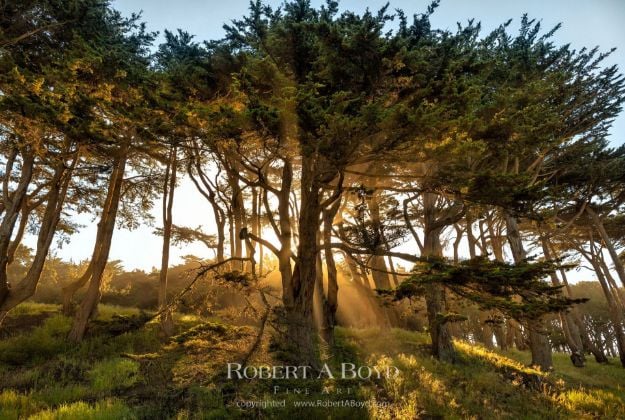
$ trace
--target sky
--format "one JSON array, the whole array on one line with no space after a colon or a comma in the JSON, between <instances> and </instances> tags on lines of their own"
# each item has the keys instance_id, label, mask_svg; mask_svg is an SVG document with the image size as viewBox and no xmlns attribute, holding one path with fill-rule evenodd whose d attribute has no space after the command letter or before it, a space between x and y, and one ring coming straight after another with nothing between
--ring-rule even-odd
<instances>
[{"instance_id":1,"label":"sky","mask_svg":"<svg viewBox=\"0 0 625 420\"><path fill-rule=\"evenodd\" d=\"M485 34L509 19L514 19L510 30L516 30L521 17L524 13L541 21L544 29L549 29L561 22L563 27L554 35L554 40L561 44L569 43L575 48L599 46L602 52L616 46L617 50L605 61L608 65L616 64L625 72L625 0L538 0L515 1L487 0L443 0L431 19L434 28L454 30L457 22L465 23L470 17L481 22ZM132 12L141 12L149 31L159 31L161 40L164 29L174 30L180 28L196 36L197 41L216 39L223 37L223 25L246 14L249 4L248 0L224 0L216 1L186 0L113 0L112 6L128 17ZM152 234L155 227L145 226L134 231L116 230L110 255L110 260L121 260L126 270L141 269L148 271L160 265L161 251L161 238ZM195 190L191 182L183 181L176 191L174 206L174 223L191 227L203 226L206 231L212 231L213 215L208 204ZM77 221L85 226L72 237L70 243L55 247L51 253L63 258L77 261L89 258L92 252L97 221L92 216L82 215ZM408 16L425 11L429 1L417 0L390 0L390 9L403 9ZM179 263L183 255L213 256L200 244L171 249L171 264ZM385 4L386 0L350 1L340 1L340 9L362 12L367 8L376 11ZM625 139L625 114L621 113L615 122L611 131L611 141L614 146L623 144ZM156 226L161 225L158 202L154 212ZM588 273L583 272L573 273L573 279L588 278ZM282 1L266 0L267 5L278 6ZM34 238L29 237L26 242L31 247L35 245ZM320 5L326 1L313 0L312 5Z\"/></svg>"}]
</instances>

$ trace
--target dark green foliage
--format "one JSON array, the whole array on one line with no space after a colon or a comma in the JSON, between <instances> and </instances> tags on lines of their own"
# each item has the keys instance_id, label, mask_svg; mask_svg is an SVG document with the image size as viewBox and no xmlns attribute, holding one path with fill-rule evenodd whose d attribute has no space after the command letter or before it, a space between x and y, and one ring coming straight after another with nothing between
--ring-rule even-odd
<instances>
[{"instance_id":1,"label":"dark green foliage","mask_svg":"<svg viewBox=\"0 0 625 420\"><path fill-rule=\"evenodd\" d=\"M153 316L142 311L138 314L126 315L114 314L110 320L93 320L89 327L89 333L91 334L110 335L115 336L141 328L149 321L153 318Z\"/></svg>"},{"instance_id":2,"label":"dark green foliage","mask_svg":"<svg viewBox=\"0 0 625 420\"><path fill-rule=\"evenodd\" d=\"M485 173L471 178L468 183L467 190L466 199L471 202L488 204L507 209L512 214L516 214L534 216L533 211L536 202L543 198L547 193L542 186L533 183L528 175Z\"/></svg>"},{"instance_id":3,"label":"dark green foliage","mask_svg":"<svg viewBox=\"0 0 625 420\"><path fill-rule=\"evenodd\" d=\"M236 271L230 271L222 273L216 276L216 279L220 279L229 284L233 285L237 285L245 287L251 284L252 282L250 273L234 270Z\"/></svg>"},{"instance_id":4,"label":"dark green foliage","mask_svg":"<svg viewBox=\"0 0 625 420\"><path fill-rule=\"evenodd\" d=\"M458 296L476 303L484 310L496 309L511 317L519 320L528 319L535 319L547 313L564 311L573 305L587 301L587 299L576 299L565 297L562 293L560 286L553 286L542 280L562 266L557 262L549 261L534 262L529 260L516 264L496 261L481 256L455 264L441 258L422 258L413 270L413 275L405 281L394 291L382 292L398 300L423 295L425 285L434 283L441 284Z\"/></svg>"},{"instance_id":5,"label":"dark green foliage","mask_svg":"<svg viewBox=\"0 0 625 420\"><path fill-rule=\"evenodd\" d=\"M407 234L407 228L403 222L401 211L397 200L392 197L386 197L380 204L376 202L377 214L374 221L370 209L370 202L375 191L364 186L364 184L354 188L349 192L359 197L357 202L353 207L354 225L341 226L340 238L351 246L356 248L369 250L374 254L384 249L392 249L404 242Z\"/></svg>"}]
</instances>

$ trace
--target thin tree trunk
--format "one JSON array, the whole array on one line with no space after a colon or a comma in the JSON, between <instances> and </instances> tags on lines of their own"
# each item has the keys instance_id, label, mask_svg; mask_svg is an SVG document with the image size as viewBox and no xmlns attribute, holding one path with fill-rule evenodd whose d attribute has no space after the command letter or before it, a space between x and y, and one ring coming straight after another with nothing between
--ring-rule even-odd
<instances>
[{"instance_id":1,"label":"thin tree trunk","mask_svg":"<svg viewBox=\"0 0 625 420\"><path fill-rule=\"evenodd\" d=\"M493 217L491 212L487 212L487 227L489 234L491 244L491 248L495 257L497 261L504 261L503 247L503 243L498 234L495 230L495 226L494 225L495 221Z\"/></svg>"},{"instance_id":2,"label":"thin tree trunk","mask_svg":"<svg viewBox=\"0 0 625 420\"><path fill-rule=\"evenodd\" d=\"M162 209L163 227L163 237L161 267L159 278L159 287L158 298L159 312L161 312L160 319L161 330L164 335L168 337L172 335L174 330L174 325L171 310L166 310L168 304L167 295L168 273L171 235L173 220L173 204L176 181L177 169L177 150L174 146L171 151L167 164L163 189Z\"/></svg>"},{"instance_id":3,"label":"thin tree trunk","mask_svg":"<svg viewBox=\"0 0 625 420\"><path fill-rule=\"evenodd\" d=\"M570 359L575 367L584 367L585 361L585 357L583 351L582 340L578 330L569 312L560 312L559 315L564 336L571 353ZM547 238L541 235L541 244L544 256L546 260L553 260ZM560 281L555 272L551 272L550 276L553 285L557 287L562 287Z\"/></svg>"},{"instance_id":4,"label":"thin tree trunk","mask_svg":"<svg viewBox=\"0 0 625 420\"><path fill-rule=\"evenodd\" d=\"M623 315L616 302L613 293L602 272L600 267L598 265L594 267L596 271L597 277L601 285L607 300L609 311L612 321L614 332L614 336L618 353L622 366L625 367L625 333L623 330Z\"/></svg>"},{"instance_id":5,"label":"thin tree trunk","mask_svg":"<svg viewBox=\"0 0 625 420\"><path fill-rule=\"evenodd\" d=\"M606 279L603 271L596 254L593 242L591 236L590 247L590 256L584 252L583 254L593 266L594 269L607 301L611 320L613 325L614 335L619 356L622 366L625 367L625 331L622 329L625 325L625 318L622 310L619 306L618 302L610 285Z\"/></svg>"},{"instance_id":6,"label":"thin tree trunk","mask_svg":"<svg viewBox=\"0 0 625 420\"><path fill-rule=\"evenodd\" d=\"M532 356L532 365L540 367L543 371L548 371L553 369L553 365L551 347L543 326L543 317L535 320L531 320L527 322L530 349ZM525 259L526 255L517 223L516 219L506 212L505 216L508 241L510 246L515 263L519 263Z\"/></svg>"},{"instance_id":7,"label":"thin tree trunk","mask_svg":"<svg viewBox=\"0 0 625 420\"><path fill-rule=\"evenodd\" d=\"M503 326L503 321L501 317L498 317L498 322L493 325L492 329L496 339L497 344L501 350L505 351L508 350L508 343L506 339L506 335Z\"/></svg>"},{"instance_id":8,"label":"thin tree trunk","mask_svg":"<svg viewBox=\"0 0 625 420\"><path fill-rule=\"evenodd\" d=\"M8 159L5 177L3 181L3 200L5 204L4 216L0 225L0 306L8 296L10 292L10 287L8 282L7 269L9 261L9 249L13 232L20 210L27 195L28 187L32 179L34 162L34 155L28 152L23 155L21 174L14 192L11 195L8 190L8 180L17 154L17 150L13 149L13 153Z\"/></svg>"},{"instance_id":9,"label":"thin tree trunk","mask_svg":"<svg viewBox=\"0 0 625 420\"><path fill-rule=\"evenodd\" d=\"M13 263L15 256L15 254L23 239L25 233L29 218L30 214L34 208L30 206L25 202L22 207L20 214L20 219L17 231L14 238L11 242L7 252L7 266Z\"/></svg>"},{"instance_id":10,"label":"thin tree trunk","mask_svg":"<svg viewBox=\"0 0 625 420\"><path fill-rule=\"evenodd\" d=\"M396 271L395 268L392 257L388 254L387 259L388 265L392 278L394 284L390 286L395 288L399 286L400 282Z\"/></svg>"},{"instance_id":11,"label":"thin tree trunk","mask_svg":"<svg viewBox=\"0 0 625 420\"><path fill-rule=\"evenodd\" d=\"M603 223L596 212L588 205L585 210L592 220L595 227L599 233L605 247L607 248L613 262L616 271L620 279L622 286L625 287L625 268L619 257L614 245L612 241L606 231L604 227Z\"/></svg>"},{"instance_id":12,"label":"thin tree trunk","mask_svg":"<svg viewBox=\"0 0 625 420\"><path fill-rule=\"evenodd\" d=\"M225 232L226 216L224 211L217 201L217 192L216 194L217 185L213 185L202 169L198 150L193 148L194 156L193 162L200 181L199 183L193 173L193 167L191 162L188 163L187 172L190 178L199 192L205 197L212 207L214 217L217 231L217 237L216 252L217 262L223 262L225 258Z\"/></svg>"},{"instance_id":13,"label":"thin tree trunk","mask_svg":"<svg viewBox=\"0 0 625 420\"><path fill-rule=\"evenodd\" d=\"M292 305L293 291L293 283L292 279L293 275L291 263L292 245L292 232L289 202L292 185L293 175L292 165L289 159L285 159L282 171L281 187L278 194L278 223L276 227L280 243L280 248L278 254L278 262L281 275L284 305L288 307ZM267 193L265 190L264 197L265 210L268 216L272 218L269 205Z\"/></svg>"},{"instance_id":14,"label":"thin tree trunk","mask_svg":"<svg viewBox=\"0 0 625 420\"><path fill-rule=\"evenodd\" d=\"M383 255L373 255L371 259L372 276L376 289L390 289L391 287L387 267ZM379 192L375 191L370 201L369 208L371 219L373 229L376 235L382 237L383 234L380 217L379 200ZM383 238L378 241L380 247L384 247Z\"/></svg>"},{"instance_id":15,"label":"thin tree trunk","mask_svg":"<svg viewBox=\"0 0 625 420\"><path fill-rule=\"evenodd\" d=\"M60 219L63 206L65 201L73 170L78 160L78 155L76 152L68 169L65 162L57 163L47 198L47 202L39 228L35 255L31 265L23 279L4 296L0 303L0 326L10 310L34 294L38 283L53 239Z\"/></svg>"},{"instance_id":16,"label":"thin tree trunk","mask_svg":"<svg viewBox=\"0 0 625 420\"><path fill-rule=\"evenodd\" d=\"M256 214L255 225L257 226L256 231L258 236L262 236L263 229L262 216L262 200L261 193L259 190L257 193L257 208L255 214ZM259 244L259 271L260 275L263 275L264 267L264 246L261 244Z\"/></svg>"},{"instance_id":17,"label":"thin tree trunk","mask_svg":"<svg viewBox=\"0 0 625 420\"><path fill-rule=\"evenodd\" d=\"M491 349L493 348L493 343L492 339L493 335L493 331L490 327L486 321L490 318L487 313L481 310L479 314L480 334L480 341L486 348Z\"/></svg>"},{"instance_id":18,"label":"thin tree trunk","mask_svg":"<svg viewBox=\"0 0 625 420\"><path fill-rule=\"evenodd\" d=\"M592 353L597 363L608 363L608 360L603 351L598 347L595 344L591 339L587 328L576 305L570 309L570 316L578 331L582 344L583 351ZM567 297L572 298L574 297L566 275L566 271L562 268L560 271L560 275L562 279L562 283L564 284ZM547 238L547 244L552 254L557 258L560 258L557 252Z\"/></svg>"},{"instance_id":19,"label":"thin tree trunk","mask_svg":"<svg viewBox=\"0 0 625 420\"><path fill-rule=\"evenodd\" d=\"M323 304L322 317L323 315L321 334L322 338L330 345L334 345L334 329L336 322L336 314L338 307L338 282L336 266L331 246L332 228L334 218L340 206L340 200L336 200L330 208L323 211L323 238L324 254L327 272L327 292L323 300Z\"/></svg>"},{"instance_id":20,"label":"thin tree trunk","mask_svg":"<svg viewBox=\"0 0 625 420\"><path fill-rule=\"evenodd\" d=\"M466 229L470 258L476 258L476 251L477 241L473 233L473 219L469 211L465 216L466 224Z\"/></svg>"}]
</instances>

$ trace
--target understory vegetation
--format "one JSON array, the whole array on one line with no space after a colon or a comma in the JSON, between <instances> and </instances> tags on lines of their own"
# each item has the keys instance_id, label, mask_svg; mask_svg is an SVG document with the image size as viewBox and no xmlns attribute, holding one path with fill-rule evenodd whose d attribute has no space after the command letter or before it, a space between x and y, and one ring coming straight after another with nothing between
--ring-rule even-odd
<instances>
[{"instance_id":1,"label":"understory vegetation","mask_svg":"<svg viewBox=\"0 0 625 420\"><path fill-rule=\"evenodd\" d=\"M254 328L223 323L215 319L176 314L177 334L166 340L158 338L158 323L150 323L141 328L112 337L104 327L78 345L68 343L65 336L71 325L71 319L60 314L58 306L28 303L11 315L13 321L24 323L19 331L4 331L8 335L0 343L0 419L72 419L207 418L352 418L401 419L442 417L447 418L481 418L487 412L494 418L624 418L625 412L625 371L615 368L616 359L606 366L589 360L585 369L573 368L566 354L554 353L555 373L544 373L528 367L529 353L516 350L501 352L456 340L460 361L453 365L438 361L429 354L429 338L426 334L399 329L392 330L337 328L335 347L325 362L336 369L344 362L378 367L381 371L387 366L394 365L401 371L397 377L365 380L342 379L226 380L226 364L242 357L255 334ZM135 309L101 305L99 319L103 325L114 323L113 314L130 317L138 315ZM254 356L253 365L281 364L267 341ZM319 401L327 405L345 400L359 402L363 407L297 407L295 403ZM283 401L284 407L237 407L237 401ZM46 315L42 322L28 325L34 315Z\"/></svg>"}]
</instances>

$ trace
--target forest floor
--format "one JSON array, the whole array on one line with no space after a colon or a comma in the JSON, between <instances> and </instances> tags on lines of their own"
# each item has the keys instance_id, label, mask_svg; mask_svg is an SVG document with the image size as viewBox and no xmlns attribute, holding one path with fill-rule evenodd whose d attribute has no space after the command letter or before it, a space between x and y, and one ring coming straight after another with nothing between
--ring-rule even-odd
<instances>
[{"instance_id":1,"label":"forest floor","mask_svg":"<svg viewBox=\"0 0 625 420\"><path fill-rule=\"evenodd\" d=\"M169 340L160 340L157 325L152 323L123 334L113 333L121 320L113 314L138 315L138 310L101 305L98 324L78 346L65 340L72 320L60 315L58 306L28 303L14 311L0 333L0 419L132 419L136 418L217 419L240 418L355 419L478 418L542 419L625 418L625 370L614 360L606 367L589 359L585 368L573 368L566 354L555 354L555 373L544 374L525 366L530 355L519 351L499 352L461 342L456 343L461 359L458 364L451 365L439 362L428 355L428 338L425 334L396 329L386 331L337 328L335 349L324 349L327 363L335 373L343 362L379 367L395 366L401 371L397 377L366 380L341 379L231 380L226 379L227 362L240 362L256 338L256 329L188 315L176 315L178 333ZM249 363L254 366L285 364L265 341Z\"/></svg>"}]
</instances>

